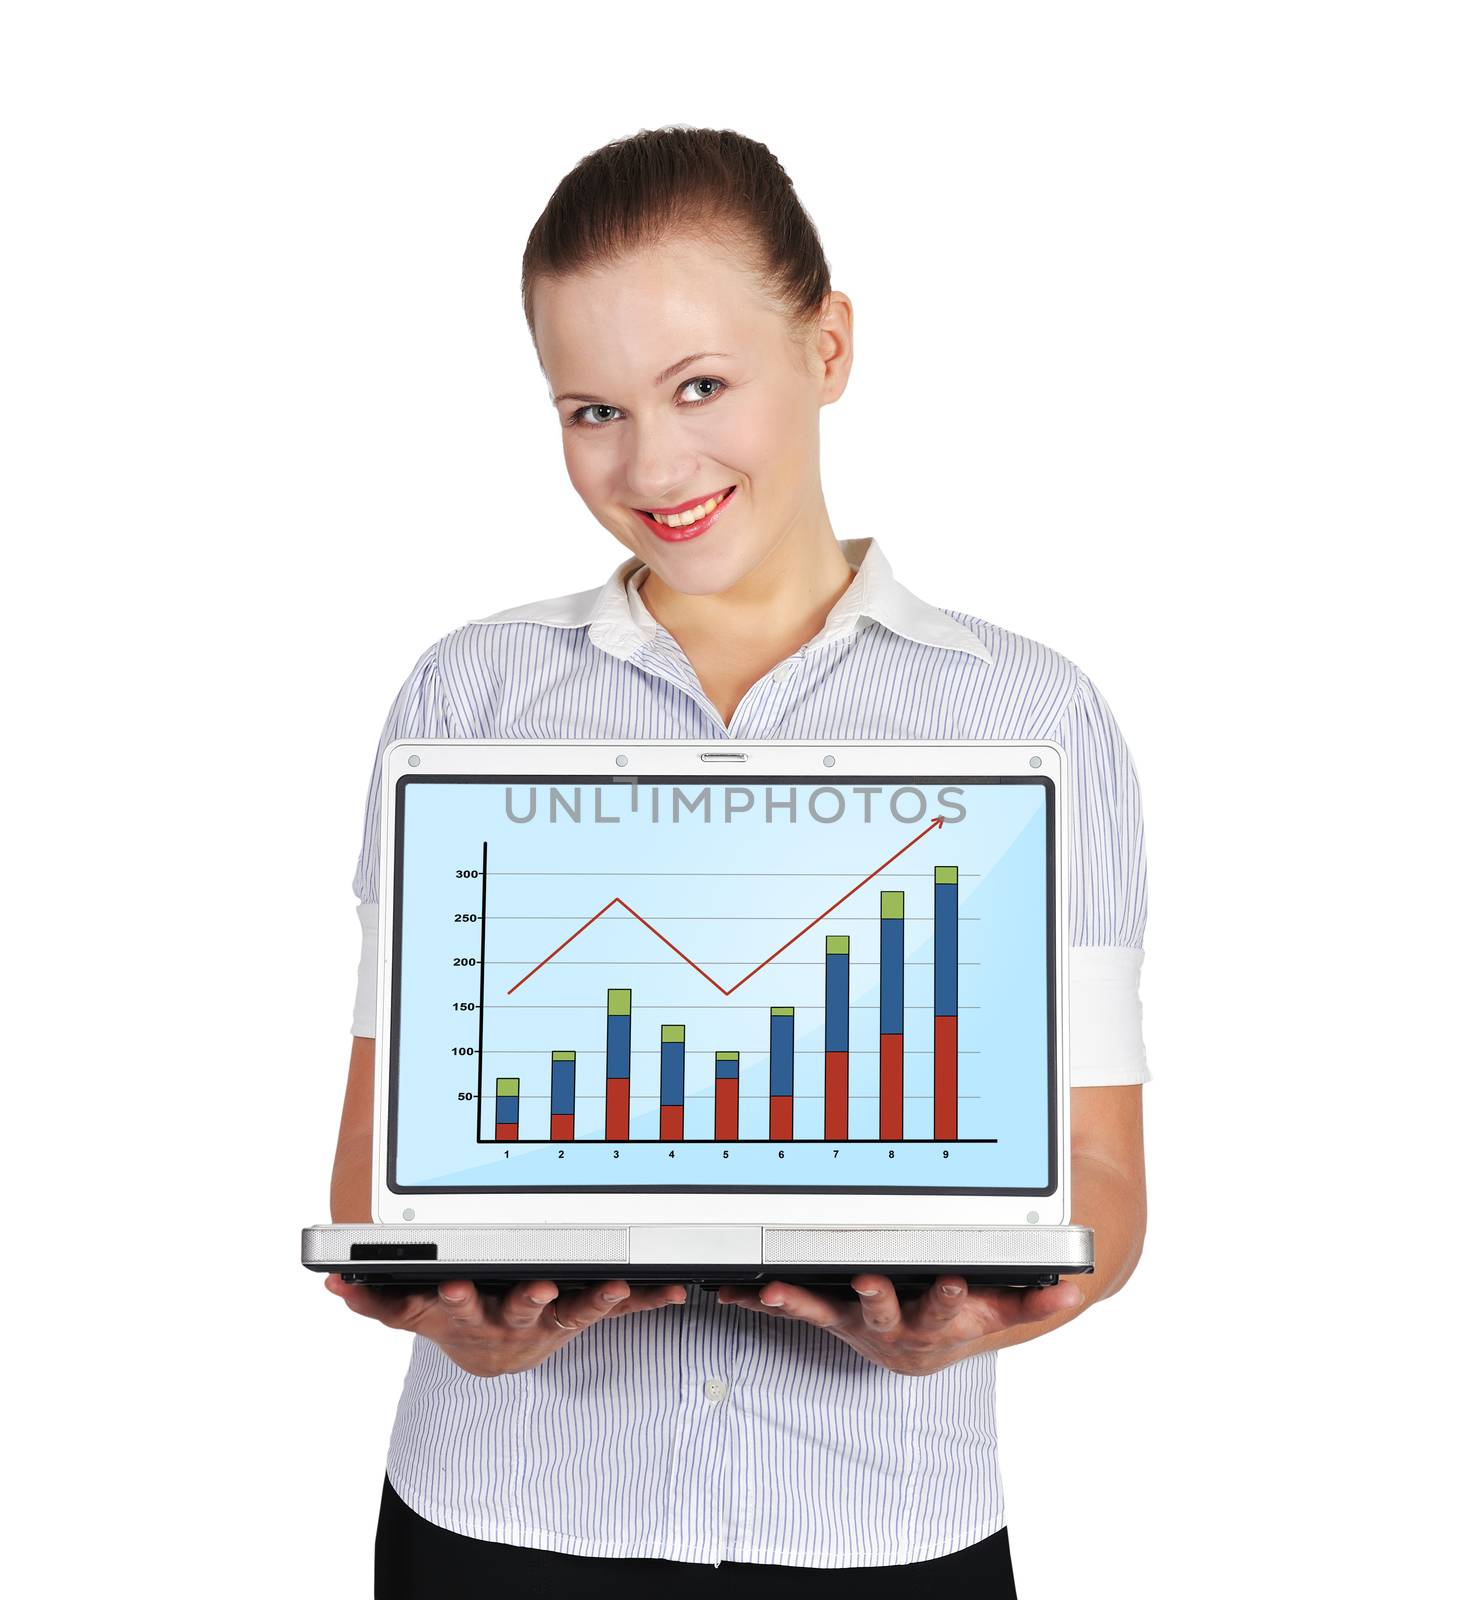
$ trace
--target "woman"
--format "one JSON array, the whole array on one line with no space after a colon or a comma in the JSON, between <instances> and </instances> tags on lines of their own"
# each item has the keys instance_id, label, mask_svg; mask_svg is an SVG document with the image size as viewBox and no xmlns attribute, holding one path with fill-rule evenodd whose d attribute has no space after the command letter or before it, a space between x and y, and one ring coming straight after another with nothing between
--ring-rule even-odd
<instances>
[{"instance_id":1,"label":"woman","mask_svg":"<svg viewBox=\"0 0 1463 1600\"><path fill-rule=\"evenodd\" d=\"M860 1273L847 1301L783 1283L706 1291L612 1281L564 1298L551 1280L527 1281L498 1296L461 1281L402 1301L327 1279L353 1310L417 1334L389 1452L377 1544L377 1595L415 1594L452 1575L537 1594L559 1580L686 1571L718 1588L756 1573L764 1592L805 1595L888 1581L891 1565L930 1571L977 1595L1014 1595L995 1436L995 1350L1049 1331L1125 1282L1142 1248L1143 1196L1137 973L1147 904L1137 779L1120 733L1090 679L1059 653L969 615L928 605L899 584L873 538L836 539L819 480L819 413L845 389L852 361L851 302L832 288L819 239L775 157L762 145L730 132L669 127L615 142L586 157L559 185L527 241L522 303L561 427L569 478L592 514L630 553L601 588L496 613L456 629L423 653L392 706L380 745L397 738L1057 738L1072 758L1074 824L1071 896L1073 1219L1096 1229L1096 1275L1043 1289L978 1291L949 1275L903 1304L886 1278ZM334 1220L368 1220L380 751L355 885L365 934L352 1061L332 1192ZM948 499L953 485L932 482L915 501Z\"/></svg>"}]
</instances>

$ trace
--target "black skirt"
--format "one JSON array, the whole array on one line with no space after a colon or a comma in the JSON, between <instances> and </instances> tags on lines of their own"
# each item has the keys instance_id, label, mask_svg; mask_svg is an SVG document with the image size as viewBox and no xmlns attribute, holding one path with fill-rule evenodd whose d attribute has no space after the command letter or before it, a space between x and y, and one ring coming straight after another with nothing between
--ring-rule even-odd
<instances>
[{"instance_id":1,"label":"black skirt","mask_svg":"<svg viewBox=\"0 0 1463 1600\"><path fill-rule=\"evenodd\" d=\"M743 1599L770 1600L785 1597L875 1595L888 1600L891 1581L918 1580L927 1574L964 1600L1017 1600L1006 1527L976 1543L942 1557L894 1566L815 1568L725 1560L716 1565L655 1558L585 1556L478 1539L439 1527L414 1511L398 1495L387 1478L384 1482L375 1547L375 1600L443 1600L454 1580L473 1587L460 1592L485 1597L543 1596L547 1600L600 1592L598 1585L643 1583L645 1595L674 1571L694 1580L698 1593L735 1592Z\"/></svg>"}]
</instances>

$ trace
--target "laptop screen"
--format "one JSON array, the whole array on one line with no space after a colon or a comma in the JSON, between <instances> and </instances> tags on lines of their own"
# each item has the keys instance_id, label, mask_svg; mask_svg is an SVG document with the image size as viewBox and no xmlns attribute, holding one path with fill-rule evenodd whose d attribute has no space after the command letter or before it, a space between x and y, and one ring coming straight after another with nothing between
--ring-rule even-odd
<instances>
[{"instance_id":1,"label":"laptop screen","mask_svg":"<svg viewBox=\"0 0 1463 1600\"><path fill-rule=\"evenodd\" d=\"M1055 824L1052 780L1035 775L978 778L800 777L748 783L744 774L687 778L406 776L396 785L388 1181L397 1193L627 1190L1050 1193L1055 1185Z\"/></svg>"}]
</instances>

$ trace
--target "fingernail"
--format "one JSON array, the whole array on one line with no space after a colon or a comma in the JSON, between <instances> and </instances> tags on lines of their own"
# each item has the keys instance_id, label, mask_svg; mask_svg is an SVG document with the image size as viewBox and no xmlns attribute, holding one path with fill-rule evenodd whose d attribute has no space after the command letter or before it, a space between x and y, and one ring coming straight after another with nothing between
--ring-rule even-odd
<instances>
[{"instance_id":1,"label":"fingernail","mask_svg":"<svg viewBox=\"0 0 1463 1600\"><path fill-rule=\"evenodd\" d=\"M942 1292L948 1296L953 1296L960 1292L956 1286L950 1285L942 1285Z\"/></svg>"},{"instance_id":2,"label":"fingernail","mask_svg":"<svg viewBox=\"0 0 1463 1600\"><path fill-rule=\"evenodd\" d=\"M770 1296L762 1296L762 1304L771 1307L779 1307L785 1303L780 1297Z\"/></svg>"},{"instance_id":3,"label":"fingernail","mask_svg":"<svg viewBox=\"0 0 1463 1600\"><path fill-rule=\"evenodd\" d=\"M536 1297L530 1296L529 1299L532 1304L540 1306L549 1303L549 1297Z\"/></svg>"},{"instance_id":4,"label":"fingernail","mask_svg":"<svg viewBox=\"0 0 1463 1600\"><path fill-rule=\"evenodd\" d=\"M459 1303L467 1298L464 1292L458 1291L450 1291L443 1287L439 1292L442 1298L455 1303Z\"/></svg>"},{"instance_id":5,"label":"fingernail","mask_svg":"<svg viewBox=\"0 0 1463 1600\"><path fill-rule=\"evenodd\" d=\"M863 1290L855 1289L855 1292L861 1296L866 1297L878 1293L878 1290Z\"/></svg>"}]
</instances>

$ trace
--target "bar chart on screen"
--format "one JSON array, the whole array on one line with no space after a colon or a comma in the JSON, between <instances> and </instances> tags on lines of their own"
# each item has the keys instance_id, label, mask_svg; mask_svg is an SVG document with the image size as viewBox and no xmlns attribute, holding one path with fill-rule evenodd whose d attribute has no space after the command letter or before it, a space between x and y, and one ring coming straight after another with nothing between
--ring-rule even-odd
<instances>
[{"instance_id":1,"label":"bar chart on screen","mask_svg":"<svg viewBox=\"0 0 1463 1600\"><path fill-rule=\"evenodd\" d=\"M1034 1158L1030 1129L1043 1127L1049 1068L1046 883L1050 839L1044 786L967 780L921 784L779 785L413 782L402 800L394 1147L399 1181L427 1186L629 1183L785 1184L934 1182L981 1162L995 1183Z\"/></svg>"}]
</instances>

